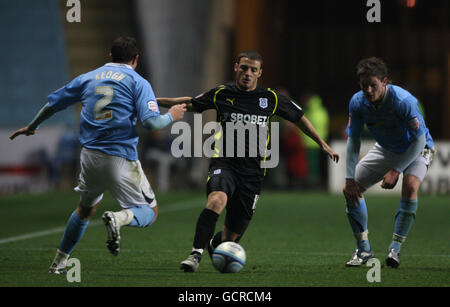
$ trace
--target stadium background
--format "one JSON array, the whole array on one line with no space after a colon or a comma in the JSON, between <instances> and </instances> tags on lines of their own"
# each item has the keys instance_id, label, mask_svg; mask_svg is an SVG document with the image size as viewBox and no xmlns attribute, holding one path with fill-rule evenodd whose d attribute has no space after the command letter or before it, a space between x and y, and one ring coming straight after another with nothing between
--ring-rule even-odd
<instances>
[{"instance_id":1,"label":"stadium background","mask_svg":"<svg viewBox=\"0 0 450 307\"><path fill-rule=\"evenodd\" d=\"M354 70L359 59L368 56L379 56L387 62L393 83L405 87L418 97L426 115L427 123L435 140L450 141L450 107L449 82L450 60L448 21L448 1L424 1L404 0L382 1L380 23L369 23L366 18L369 8L366 1L316 1L312 2L255 0L234 1L189 0L81 1L80 22L69 22L67 18L73 5L63 0L14 1L2 0L0 6L2 45L0 85L0 134L4 140L13 129L27 124L44 103L47 95L78 75L93 69L109 61L108 54L111 41L118 35L132 35L138 38L142 55L138 71L151 82L157 96L193 96L233 78L232 69L233 59L241 50L256 49L265 57L264 73L260 83L265 86L285 90L304 107L303 97L311 92L320 96L329 115L328 141L344 140L349 98L359 89ZM69 189L75 183L78 151L77 142L79 106L60 113L41 126L41 139L29 138L1 146L0 173L0 191L4 193L23 191L43 191L53 187ZM154 187L159 190L202 188L208 162L201 158L177 159L170 158L170 142L175 136L168 130L152 134L141 130L140 156ZM282 156L280 167L269 172L268 187L279 189L289 188L288 168ZM294 188L330 189L326 168L319 182ZM450 150L439 152L443 167L449 164ZM303 175L307 173L306 156L299 153L298 165L304 165ZM450 184L447 177L439 194L448 194ZM204 120L215 120L214 114L208 114ZM192 121L192 114L187 114L186 121ZM281 154L286 146L281 144Z\"/></svg>"},{"instance_id":2,"label":"stadium background","mask_svg":"<svg viewBox=\"0 0 450 307\"><path fill-rule=\"evenodd\" d=\"M44 123L36 136L8 140L14 130L27 124L45 102L45 97L78 75L96 68L109 61L108 55L111 42L118 35L137 36L141 51L140 64L137 71L150 81L157 96L194 96L231 78L234 57L244 49L256 49L264 56L264 72L260 84L286 91L302 105L305 94L314 93L320 96L329 114L328 142L344 151L348 101L359 88L355 75L356 63L365 56L379 56L387 62L393 83L409 89L421 102L429 128L440 149L430 172L436 187L423 192L421 217L405 250L404 270L398 274L383 270L383 285L449 285L449 245L448 210L450 187L450 65L449 0L381 0L381 23L369 23L365 17L370 9L365 0L340 1L336 0L299 1L291 0L81 0L81 22L67 22L67 15L71 8L66 0L0 0L0 140L0 209L3 220L0 226L0 286L47 285L67 286L67 282L44 276L67 219L78 200L73 190L78 172L78 135L79 106L67 109ZM312 185L294 184L288 174L289 168L283 155L279 167L268 172L265 196L260 199L256 218L243 243L251 260L238 281L213 274L192 279L176 274L178 264L191 242L192 228L204 201L204 185L208 163L202 158L173 159L170 154L171 130L155 133L147 132L139 126L140 142L139 149L140 159L160 201L162 218L146 233L127 228L124 252L127 258L111 259L103 247L104 233L97 216L75 254L83 262L83 285L223 286L230 282L237 286L366 285L365 272L344 271L342 267L354 246L344 211L340 180L344 177L345 157L341 156L339 166L326 167L318 182ZM371 221L376 227L372 239L380 256L392 233L392 218L399 200L396 195L376 196L370 200ZM103 209L117 209L117 205L107 193ZM119 283L111 277L110 270L121 272L122 279ZM305 152L294 164L308 166ZM214 120L214 113L209 113L204 120ZM158 250L148 259L148 249ZM271 253L266 253L267 242L271 242ZM211 274L212 266L201 268ZM192 121L192 114L186 114L186 121ZM325 251L322 242L331 242Z\"/></svg>"}]
</instances>

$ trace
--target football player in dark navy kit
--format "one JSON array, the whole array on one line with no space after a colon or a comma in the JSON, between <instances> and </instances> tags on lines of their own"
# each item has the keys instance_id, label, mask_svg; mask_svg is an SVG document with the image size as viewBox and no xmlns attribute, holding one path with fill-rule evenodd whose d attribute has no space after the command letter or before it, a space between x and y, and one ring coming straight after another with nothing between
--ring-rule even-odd
<instances>
[{"instance_id":1,"label":"football player in dark navy kit","mask_svg":"<svg viewBox=\"0 0 450 307\"><path fill-rule=\"evenodd\" d=\"M187 272L195 272L198 268L203 251L206 247L210 253L221 243L227 241L239 242L248 226L254 212L261 190L265 174L266 154L269 145L271 121L274 115L295 123L300 130L317 142L333 161L338 162L340 156L335 152L321 139L312 125L303 115L302 109L290 99L270 89L258 86L257 83L262 74L262 58L256 51L246 51L239 55L234 66L236 79L233 83L219 86L194 98L189 97L167 98L157 98L159 106L170 107L175 104L186 103L189 111L202 112L208 109L215 109L217 113L217 121L222 127L220 134L223 141L222 146L211 159L207 187L207 202L206 207L201 213L197 221L192 251L186 260L181 262L181 269ZM266 150L253 150L256 142L249 137L245 137L245 157L235 154L241 144L236 144L236 137L231 138L235 145L233 150L226 151L226 147L232 145L226 135L226 124L234 124L236 128L235 135L246 134L244 127L254 125L261 129L265 129L267 138L262 142ZM223 229L214 235L216 223L224 208L226 208L226 215ZM253 151L256 155L248 154Z\"/></svg>"}]
</instances>

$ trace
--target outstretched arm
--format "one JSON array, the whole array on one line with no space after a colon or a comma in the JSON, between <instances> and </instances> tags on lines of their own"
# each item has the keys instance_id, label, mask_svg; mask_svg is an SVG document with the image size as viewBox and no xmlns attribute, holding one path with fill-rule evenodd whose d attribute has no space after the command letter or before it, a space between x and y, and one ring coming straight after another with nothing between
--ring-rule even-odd
<instances>
[{"instance_id":1,"label":"outstretched arm","mask_svg":"<svg viewBox=\"0 0 450 307\"><path fill-rule=\"evenodd\" d=\"M184 96L182 97L171 98L163 97L158 97L157 99L158 105L164 107L169 108L178 104L185 104L186 106L187 112L191 112L195 111L192 105L191 101L192 97Z\"/></svg>"},{"instance_id":2,"label":"outstretched arm","mask_svg":"<svg viewBox=\"0 0 450 307\"><path fill-rule=\"evenodd\" d=\"M158 105L164 107L169 108L177 104L183 104L183 103L187 105L191 103L191 101L192 97L188 97L187 96L183 97L178 97L174 98L160 97L157 98Z\"/></svg>"},{"instance_id":3,"label":"outstretched arm","mask_svg":"<svg viewBox=\"0 0 450 307\"><path fill-rule=\"evenodd\" d=\"M304 116L302 116L302 117L296 124L297 127L304 133L309 137L315 141L320 147L321 149L327 153L330 159L337 163L339 160L339 154L338 154L332 150L326 142L320 137L315 129L309 120Z\"/></svg>"},{"instance_id":4,"label":"outstretched arm","mask_svg":"<svg viewBox=\"0 0 450 307\"><path fill-rule=\"evenodd\" d=\"M179 104L172 107L171 107L167 113L163 115L161 115L154 117L149 118L143 122L143 126L147 129L152 131L156 130L160 130L171 124L173 122L182 119L186 110L186 105L184 104Z\"/></svg>"},{"instance_id":5,"label":"outstretched arm","mask_svg":"<svg viewBox=\"0 0 450 307\"><path fill-rule=\"evenodd\" d=\"M37 114L31 122L26 126L14 132L10 137L11 140L22 134L27 136L35 134L36 130L40 124L49 118L54 114L56 113L50 105L48 102Z\"/></svg>"}]
</instances>

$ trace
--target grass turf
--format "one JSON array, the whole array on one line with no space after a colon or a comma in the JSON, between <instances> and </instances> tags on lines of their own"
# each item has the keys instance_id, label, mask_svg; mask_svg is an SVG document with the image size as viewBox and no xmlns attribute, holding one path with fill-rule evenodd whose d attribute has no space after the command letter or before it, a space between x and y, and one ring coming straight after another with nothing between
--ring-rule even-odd
<instances>
[{"instance_id":1,"label":"grass turf","mask_svg":"<svg viewBox=\"0 0 450 307\"><path fill-rule=\"evenodd\" d=\"M369 237L376 256L382 263L380 283L368 283L366 275L370 267L348 268L344 266L356 245L345 214L345 207L342 196L312 193L272 192L266 190L260 198L254 217L241 243L247 253L247 264L239 274L221 274L215 271L206 251L198 271L194 274L187 274L179 270L179 264L188 254L191 248L197 218L205 203L204 193L186 192L176 192L158 195L160 217L154 225L145 229L127 227L122 230L122 246L120 255L114 258L106 249L106 232L100 220L101 213L106 210L117 210L118 206L108 193L72 256L81 261L81 283L69 283L64 275L57 276L48 274L47 270L53 258L67 220L77 204L78 196L72 192L59 192L35 195L0 196L0 208L2 219L0 227L0 286L115 287L223 287L231 285L235 287L283 287L316 286L351 287L382 286L450 286L450 230L448 226L449 197L421 197L416 221L402 249L402 261L399 269L392 269L384 265L386 250L391 240L394 217L399 201L398 197L367 196L369 216ZM216 230L223 226L224 213L219 220Z\"/></svg>"}]
</instances>

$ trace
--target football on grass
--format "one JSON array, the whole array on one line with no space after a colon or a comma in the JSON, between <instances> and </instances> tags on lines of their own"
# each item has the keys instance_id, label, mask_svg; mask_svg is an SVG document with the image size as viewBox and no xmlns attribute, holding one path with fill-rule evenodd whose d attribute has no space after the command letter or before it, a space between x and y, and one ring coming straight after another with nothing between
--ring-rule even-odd
<instances>
[{"instance_id":1,"label":"football on grass","mask_svg":"<svg viewBox=\"0 0 450 307\"><path fill-rule=\"evenodd\" d=\"M223 273L236 273L242 270L246 262L246 255L245 251L242 246L234 242L224 242L219 245L214 251L212 257L212 261L215 268L219 271Z\"/></svg>"}]
</instances>

